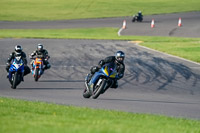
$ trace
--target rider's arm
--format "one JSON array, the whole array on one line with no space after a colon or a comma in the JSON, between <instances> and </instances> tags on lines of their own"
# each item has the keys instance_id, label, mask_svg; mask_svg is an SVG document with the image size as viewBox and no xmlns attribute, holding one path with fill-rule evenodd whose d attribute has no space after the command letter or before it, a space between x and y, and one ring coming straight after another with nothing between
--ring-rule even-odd
<instances>
[{"instance_id":1,"label":"rider's arm","mask_svg":"<svg viewBox=\"0 0 200 133\"><path fill-rule=\"evenodd\" d=\"M36 51L33 51L31 54L32 59L36 54Z\"/></svg>"},{"instance_id":2,"label":"rider's arm","mask_svg":"<svg viewBox=\"0 0 200 133\"><path fill-rule=\"evenodd\" d=\"M118 79L119 79L123 78L125 69L125 65L124 64L120 64L118 72Z\"/></svg>"},{"instance_id":3,"label":"rider's arm","mask_svg":"<svg viewBox=\"0 0 200 133\"><path fill-rule=\"evenodd\" d=\"M44 58L50 58L49 54L48 56L48 51L46 49L44 52Z\"/></svg>"},{"instance_id":4,"label":"rider's arm","mask_svg":"<svg viewBox=\"0 0 200 133\"><path fill-rule=\"evenodd\" d=\"M12 60L13 58L14 60L14 53L11 53L8 58L7 60L7 64L10 64Z\"/></svg>"},{"instance_id":5,"label":"rider's arm","mask_svg":"<svg viewBox=\"0 0 200 133\"><path fill-rule=\"evenodd\" d=\"M103 61L102 59L99 63L100 66L102 66L107 63L114 62L115 61L115 57L113 56L108 56L110 57L106 57Z\"/></svg>"},{"instance_id":6,"label":"rider's arm","mask_svg":"<svg viewBox=\"0 0 200 133\"><path fill-rule=\"evenodd\" d=\"M27 65L27 60L26 55L23 51L22 56L23 60L25 65Z\"/></svg>"}]
</instances>

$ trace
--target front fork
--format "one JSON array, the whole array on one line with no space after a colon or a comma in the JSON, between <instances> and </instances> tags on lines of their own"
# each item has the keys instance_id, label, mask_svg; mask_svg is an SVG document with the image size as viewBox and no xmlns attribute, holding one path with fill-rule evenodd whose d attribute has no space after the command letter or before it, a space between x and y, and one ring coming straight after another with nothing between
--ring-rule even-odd
<instances>
[{"instance_id":1,"label":"front fork","mask_svg":"<svg viewBox=\"0 0 200 133\"><path fill-rule=\"evenodd\" d=\"M12 73L14 72L9 72L9 80L13 81L11 80L13 80L13 76L12 75L16 73L18 73L20 72L16 72ZM20 73L22 80L21 78L22 82L23 81L24 75L24 71Z\"/></svg>"},{"instance_id":2,"label":"front fork","mask_svg":"<svg viewBox=\"0 0 200 133\"><path fill-rule=\"evenodd\" d=\"M89 76L91 75L87 74L87 76L85 78L85 82L86 90L91 93L91 89L89 88L88 83L91 82L87 80L89 80Z\"/></svg>"}]
</instances>

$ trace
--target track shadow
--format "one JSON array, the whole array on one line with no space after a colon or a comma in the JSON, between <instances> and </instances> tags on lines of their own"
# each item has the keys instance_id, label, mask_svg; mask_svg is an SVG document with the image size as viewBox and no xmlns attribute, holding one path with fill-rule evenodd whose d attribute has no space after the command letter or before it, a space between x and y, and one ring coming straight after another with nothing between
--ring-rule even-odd
<instances>
[{"instance_id":1,"label":"track shadow","mask_svg":"<svg viewBox=\"0 0 200 133\"><path fill-rule=\"evenodd\" d=\"M131 50L133 51L131 52L136 51L135 52L132 56L127 59L128 60L127 65L128 66L127 70L127 74L124 79L124 83L119 86L122 86L128 83L134 85L134 81L136 81L142 84L155 83L159 84L159 85L156 90L164 90L170 84L174 82L180 82L176 84L178 89L179 84L184 82L188 81L192 85L187 89L192 89L192 87L196 87L197 84L200 80L200 75L193 72L192 69L180 63L173 62L159 57L154 57L153 55L146 52L138 52L137 48L135 48Z\"/></svg>"},{"instance_id":2,"label":"track shadow","mask_svg":"<svg viewBox=\"0 0 200 133\"><path fill-rule=\"evenodd\" d=\"M160 103L175 104L198 104L200 103L190 102L178 102L164 101L159 101L147 100L143 100L129 99L106 99L100 98L97 100L104 100L108 101L106 100L111 101L121 101L136 102L151 103Z\"/></svg>"},{"instance_id":3,"label":"track shadow","mask_svg":"<svg viewBox=\"0 0 200 133\"><path fill-rule=\"evenodd\" d=\"M84 80L39 80L41 81L37 81L40 82L84 82Z\"/></svg>"},{"instance_id":4,"label":"track shadow","mask_svg":"<svg viewBox=\"0 0 200 133\"><path fill-rule=\"evenodd\" d=\"M43 87L45 88L38 88L30 87L28 88L17 88L17 90L81 90L84 88L67 88L63 87L62 89L62 87L58 88L49 88L51 87L47 88Z\"/></svg>"}]
</instances>

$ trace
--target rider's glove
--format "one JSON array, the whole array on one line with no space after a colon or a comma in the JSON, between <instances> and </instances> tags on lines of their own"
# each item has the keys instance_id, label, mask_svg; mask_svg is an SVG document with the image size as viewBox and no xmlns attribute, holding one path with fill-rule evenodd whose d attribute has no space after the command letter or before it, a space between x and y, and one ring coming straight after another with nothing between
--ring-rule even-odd
<instances>
[{"instance_id":1,"label":"rider's glove","mask_svg":"<svg viewBox=\"0 0 200 133\"><path fill-rule=\"evenodd\" d=\"M102 66L106 63L102 60L100 62L99 60L99 65Z\"/></svg>"},{"instance_id":2,"label":"rider's glove","mask_svg":"<svg viewBox=\"0 0 200 133\"><path fill-rule=\"evenodd\" d=\"M9 66L10 66L10 63L7 62L6 65Z\"/></svg>"}]
</instances>

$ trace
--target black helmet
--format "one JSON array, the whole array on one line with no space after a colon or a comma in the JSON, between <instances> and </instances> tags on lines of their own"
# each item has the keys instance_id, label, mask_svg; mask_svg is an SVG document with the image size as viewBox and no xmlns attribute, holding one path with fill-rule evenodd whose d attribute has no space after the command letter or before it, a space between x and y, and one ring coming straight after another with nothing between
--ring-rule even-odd
<instances>
[{"instance_id":1,"label":"black helmet","mask_svg":"<svg viewBox=\"0 0 200 133\"><path fill-rule=\"evenodd\" d=\"M22 51L22 47L20 45L16 45L15 47L15 51L17 55L20 55Z\"/></svg>"},{"instance_id":2,"label":"black helmet","mask_svg":"<svg viewBox=\"0 0 200 133\"><path fill-rule=\"evenodd\" d=\"M116 61L119 63L123 63L125 56L124 52L120 51L117 51L115 54Z\"/></svg>"},{"instance_id":3,"label":"black helmet","mask_svg":"<svg viewBox=\"0 0 200 133\"><path fill-rule=\"evenodd\" d=\"M38 44L37 49L39 50L37 51L42 51L43 49L43 45L42 44Z\"/></svg>"}]
</instances>

